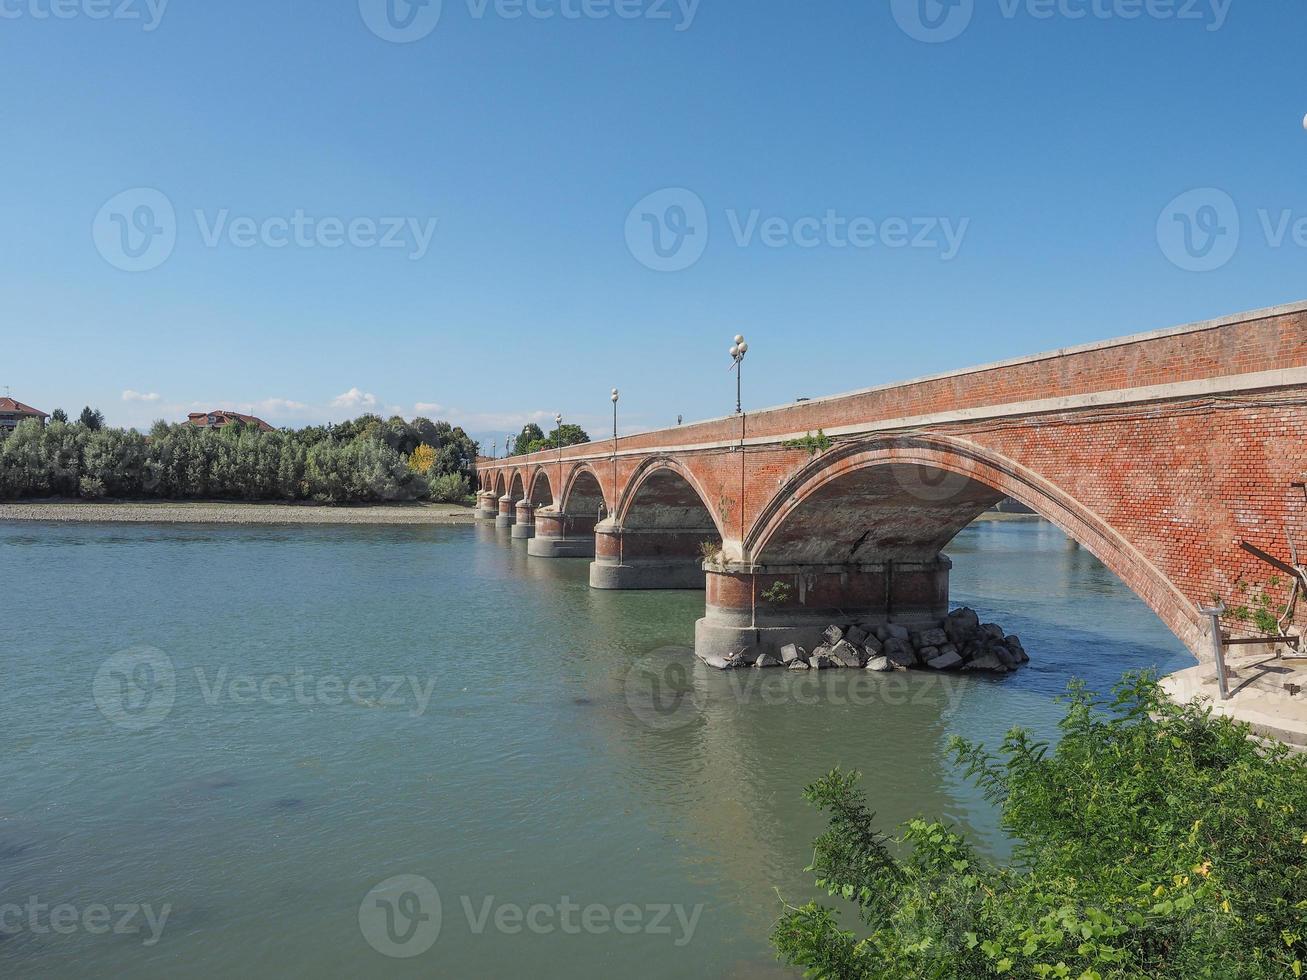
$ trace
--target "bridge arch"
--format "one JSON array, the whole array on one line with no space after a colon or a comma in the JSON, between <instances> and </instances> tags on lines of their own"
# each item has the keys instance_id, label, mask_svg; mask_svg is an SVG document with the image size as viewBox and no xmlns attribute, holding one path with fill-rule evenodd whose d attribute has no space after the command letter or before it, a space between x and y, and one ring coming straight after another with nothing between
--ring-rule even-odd
<instances>
[{"instance_id":1,"label":"bridge arch","mask_svg":"<svg viewBox=\"0 0 1307 980\"><path fill-rule=\"evenodd\" d=\"M869 555L920 560L937 554L963 528L1004 496L1010 496L1049 520L1093 554L1142 599L1191 650L1199 650L1204 633L1196 610L1175 585L1112 526L1056 485L1010 459L970 441L946 436L877 437L841 444L811 461L782 486L756 520L744 544L754 563L779 565L851 563Z\"/></svg>"},{"instance_id":2,"label":"bridge arch","mask_svg":"<svg viewBox=\"0 0 1307 980\"><path fill-rule=\"evenodd\" d=\"M514 504L524 498L525 493L522 470L513 470L511 481L509 485L509 496Z\"/></svg>"},{"instance_id":3,"label":"bridge arch","mask_svg":"<svg viewBox=\"0 0 1307 980\"><path fill-rule=\"evenodd\" d=\"M610 508L602 483L593 468L586 464L579 464L573 468L567 476L564 489L561 497L562 509L565 513L576 516L597 517L601 506L606 510Z\"/></svg>"},{"instance_id":4,"label":"bridge arch","mask_svg":"<svg viewBox=\"0 0 1307 980\"><path fill-rule=\"evenodd\" d=\"M724 538L723 530L698 479L688 466L673 457L660 455L646 460L632 475L618 503L617 522L622 528L685 528L709 532L719 540Z\"/></svg>"},{"instance_id":5,"label":"bridge arch","mask_svg":"<svg viewBox=\"0 0 1307 980\"><path fill-rule=\"evenodd\" d=\"M535 508L552 504L554 499L553 482L546 467L541 466L536 468L529 480L527 498Z\"/></svg>"},{"instance_id":6,"label":"bridge arch","mask_svg":"<svg viewBox=\"0 0 1307 980\"><path fill-rule=\"evenodd\" d=\"M494 475L494 493L497 498L503 497L507 493L504 471L499 469Z\"/></svg>"}]
</instances>

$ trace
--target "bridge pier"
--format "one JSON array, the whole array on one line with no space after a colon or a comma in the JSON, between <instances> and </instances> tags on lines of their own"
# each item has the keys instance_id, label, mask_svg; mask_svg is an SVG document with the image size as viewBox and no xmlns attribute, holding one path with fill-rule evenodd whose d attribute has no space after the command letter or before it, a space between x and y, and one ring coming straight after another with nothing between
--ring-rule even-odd
<instances>
[{"instance_id":1,"label":"bridge pier","mask_svg":"<svg viewBox=\"0 0 1307 980\"><path fill-rule=\"evenodd\" d=\"M477 498L476 518L486 520L494 520L497 516L498 511L496 499L493 491L478 491Z\"/></svg>"},{"instance_id":2,"label":"bridge pier","mask_svg":"<svg viewBox=\"0 0 1307 980\"><path fill-rule=\"evenodd\" d=\"M725 666L725 661L743 650L749 663L765 652L779 656L782 646L793 642L810 651L821 642L821 633L830 624L873 623L897 623L913 627L939 625L948 613L950 560L942 554L931 560L898 560L838 565L706 565L706 615L696 623L695 653L712 666Z\"/></svg>"},{"instance_id":3,"label":"bridge pier","mask_svg":"<svg viewBox=\"0 0 1307 980\"><path fill-rule=\"evenodd\" d=\"M705 586L700 544L710 536L716 539L716 532L697 528L621 528L608 520L595 526L595 559L590 568L590 587L603 590L702 590Z\"/></svg>"},{"instance_id":4,"label":"bridge pier","mask_svg":"<svg viewBox=\"0 0 1307 980\"><path fill-rule=\"evenodd\" d=\"M521 539L528 540L533 538L535 533L535 527L534 506L528 498L516 502L515 515L515 521L512 527L511 535L512 539Z\"/></svg>"},{"instance_id":5,"label":"bridge pier","mask_svg":"<svg viewBox=\"0 0 1307 980\"><path fill-rule=\"evenodd\" d=\"M588 517L559 513L548 507L535 513L535 532L528 544L528 554L533 557L556 558L570 557L591 558L595 557L595 536L594 529L598 519L593 515Z\"/></svg>"},{"instance_id":6,"label":"bridge pier","mask_svg":"<svg viewBox=\"0 0 1307 980\"><path fill-rule=\"evenodd\" d=\"M514 503L510 495L506 494L498 499L498 513L496 519L496 526L500 528L508 528L513 526L515 518L514 513Z\"/></svg>"}]
</instances>

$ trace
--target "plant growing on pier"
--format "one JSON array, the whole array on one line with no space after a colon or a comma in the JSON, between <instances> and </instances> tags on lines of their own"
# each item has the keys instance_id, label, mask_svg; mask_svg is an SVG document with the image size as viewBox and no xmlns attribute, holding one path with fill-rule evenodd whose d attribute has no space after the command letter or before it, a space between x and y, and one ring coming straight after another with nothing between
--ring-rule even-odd
<instances>
[{"instance_id":1,"label":"plant growing on pier","mask_svg":"<svg viewBox=\"0 0 1307 980\"><path fill-rule=\"evenodd\" d=\"M699 545L699 550L702 557L707 562L716 564L720 562L722 551L722 547L720 543L709 540L702 540Z\"/></svg>"},{"instance_id":2,"label":"plant growing on pier","mask_svg":"<svg viewBox=\"0 0 1307 980\"><path fill-rule=\"evenodd\" d=\"M834 444L833 440L825 434L823 430L819 429L816 435L809 433L801 438L787 441L781 444L784 448L806 450L810 456L814 456L831 448Z\"/></svg>"},{"instance_id":3,"label":"plant growing on pier","mask_svg":"<svg viewBox=\"0 0 1307 980\"><path fill-rule=\"evenodd\" d=\"M817 840L812 867L819 887L856 905L868 935L859 939L830 908L814 903L786 908L771 937L781 959L815 977L908 979L1000 976L1094 978L1262 978L1303 976L1307 938L1307 760L1282 748L1267 749L1251 739L1247 729L1198 706L1172 704L1148 676L1128 676L1105 702L1073 685L1055 749L1014 728L997 756L959 738L951 746L966 773L1000 808L1004 828L1018 840L1012 863L991 863L955 828L927 820L912 820L895 842L880 836L854 773L833 772L805 789L806 800L829 813L829 830Z\"/></svg>"},{"instance_id":4,"label":"plant growing on pier","mask_svg":"<svg viewBox=\"0 0 1307 980\"><path fill-rule=\"evenodd\" d=\"M760 596L764 601L773 604L783 604L789 601L793 592L792 586L779 581L772 584L768 589L763 591Z\"/></svg>"}]
</instances>

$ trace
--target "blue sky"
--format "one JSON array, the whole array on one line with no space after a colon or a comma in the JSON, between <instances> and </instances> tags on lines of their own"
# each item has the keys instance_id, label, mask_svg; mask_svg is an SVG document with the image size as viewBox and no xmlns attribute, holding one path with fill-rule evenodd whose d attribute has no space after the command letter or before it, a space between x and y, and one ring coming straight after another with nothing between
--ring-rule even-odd
<instances>
[{"instance_id":1,"label":"blue sky","mask_svg":"<svg viewBox=\"0 0 1307 980\"><path fill-rule=\"evenodd\" d=\"M557 411L603 434L610 424L608 389L621 386L624 431L729 413L735 400L726 351L735 332L749 337L744 404L760 407L1303 298L1307 253L1307 66L1301 56L1307 6L1262 0L844 0L485 0L408 7L406 0L0 0L0 57L7 86L0 108L0 323L0 385L43 410L98 405L112 423L143 426L199 408L243 408L282 426L347 417L366 409L450 418L486 442Z\"/></svg>"}]
</instances>

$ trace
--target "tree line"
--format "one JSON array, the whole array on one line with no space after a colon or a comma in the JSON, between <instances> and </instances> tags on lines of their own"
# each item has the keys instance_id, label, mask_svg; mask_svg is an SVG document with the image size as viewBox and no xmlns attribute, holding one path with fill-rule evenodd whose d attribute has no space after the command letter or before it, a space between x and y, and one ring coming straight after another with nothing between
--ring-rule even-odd
<instances>
[{"instance_id":1,"label":"tree line","mask_svg":"<svg viewBox=\"0 0 1307 980\"><path fill-rule=\"evenodd\" d=\"M0 499L52 497L315 501L321 504L425 500L463 504L471 498L478 447L461 428L423 418L411 421L367 415L343 424L266 432L238 422L218 429L157 421L147 436L134 430L104 427L98 413L86 411L77 423L54 416L45 427L36 420L25 420L0 442Z\"/></svg>"},{"instance_id":2,"label":"tree line","mask_svg":"<svg viewBox=\"0 0 1307 980\"><path fill-rule=\"evenodd\" d=\"M580 426L570 423L556 426L547 436L538 424L528 422L514 440L511 452L506 453L511 456L520 456L545 450L591 442L589 435Z\"/></svg>"}]
</instances>

